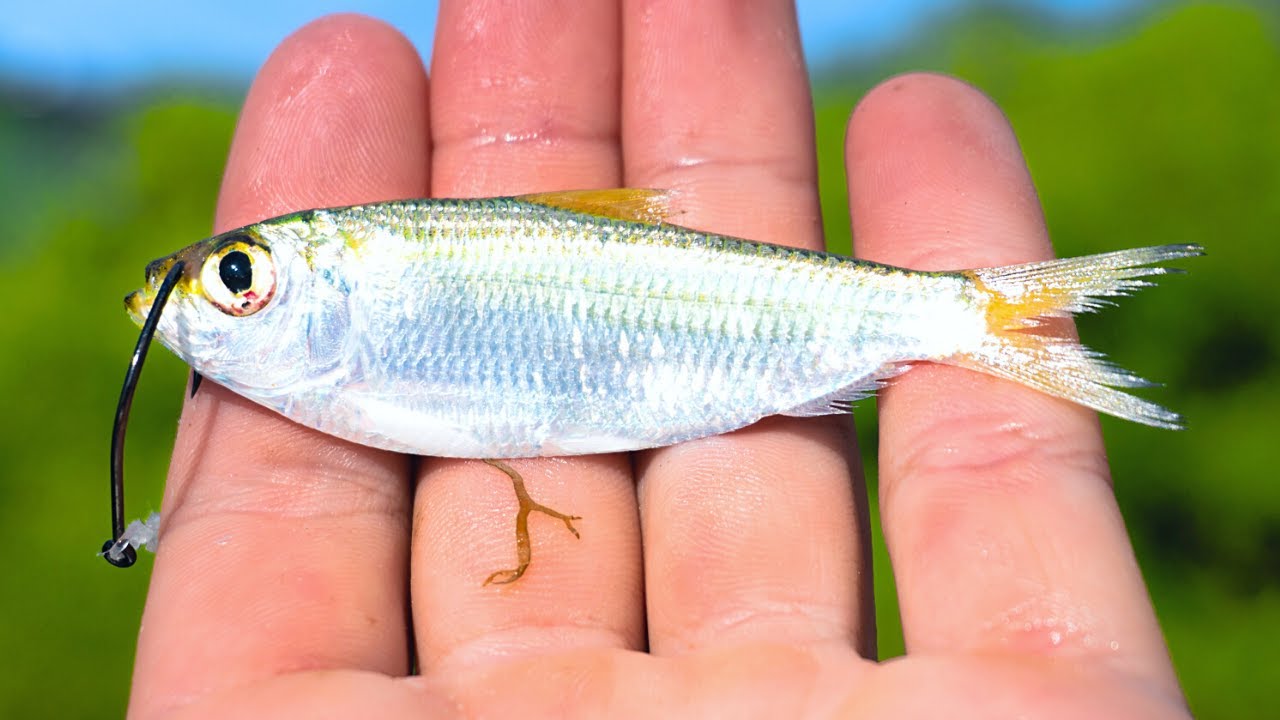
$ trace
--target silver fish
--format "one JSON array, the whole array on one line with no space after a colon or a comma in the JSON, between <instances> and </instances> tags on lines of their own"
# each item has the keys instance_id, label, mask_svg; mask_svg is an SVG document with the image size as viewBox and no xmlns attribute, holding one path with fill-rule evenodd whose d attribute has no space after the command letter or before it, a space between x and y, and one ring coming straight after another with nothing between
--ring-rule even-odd
<instances>
[{"instance_id":1,"label":"silver fish","mask_svg":"<svg viewBox=\"0 0 1280 720\"><path fill-rule=\"evenodd\" d=\"M141 324L165 275L180 261L184 267L158 325L158 338L200 374L302 424L364 445L423 455L480 458L587 454L657 447L740 428L769 415L808 416L842 412L917 361L943 362L997 375L1126 419L1162 427L1179 427L1178 415L1117 389L1148 384L1070 339L1035 333L1042 320L1095 309L1171 270L1153 264L1203 253L1197 245L1172 245L1015 266L944 272L921 272L667 225L669 194L648 189L564 192L491 199L402 201L300 212L264 221L203 240L147 267L147 285L127 298L129 313Z\"/></svg>"}]
</instances>

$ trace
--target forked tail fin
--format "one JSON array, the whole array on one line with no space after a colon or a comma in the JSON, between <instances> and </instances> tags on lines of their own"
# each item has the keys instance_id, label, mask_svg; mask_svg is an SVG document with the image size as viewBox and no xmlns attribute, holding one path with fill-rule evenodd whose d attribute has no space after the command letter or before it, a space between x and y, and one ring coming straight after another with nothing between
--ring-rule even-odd
<instances>
[{"instance_id":1,"label":"forked tail fin","mask_svg":"<svg viewBox=\"0 0 1280 720\"><path fill-rule=\"evenodd\" d=\"M1117 389L1152 386L1149 382L1109 362L1099 354L1070 339L1027 332L1049 318L1093 311L1110 304L1110 299L1153 284L1143 278L1182 271L1153 264L1203 254L1203 248L1195 244L1148 247L1082 257L968 271L980 293L986 293L987 336L977 350L950 358L950 363L1019 382L1033 388L1118 417L1153 426L1180 430L1181 416L1158 405Z\"/></svg>"}]
</instances>

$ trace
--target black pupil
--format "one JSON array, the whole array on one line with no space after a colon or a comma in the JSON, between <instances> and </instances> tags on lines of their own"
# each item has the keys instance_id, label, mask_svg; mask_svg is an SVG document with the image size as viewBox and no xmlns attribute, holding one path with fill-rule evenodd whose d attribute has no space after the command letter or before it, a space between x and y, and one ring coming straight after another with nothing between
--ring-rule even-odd
<instances>
[{"instance_id":1,"label":"black pupil","mask_svg":"<svg viewBox=\"0 0 1280 720\"><path fill-rule=\"evenodd\" d=\"M219 267L219 275L226 288L236 295L249 289L252 285L252 266L250 257L246 253L239 251L234 251L227 254L221 259Z\"/></svg>"}]
</instances>

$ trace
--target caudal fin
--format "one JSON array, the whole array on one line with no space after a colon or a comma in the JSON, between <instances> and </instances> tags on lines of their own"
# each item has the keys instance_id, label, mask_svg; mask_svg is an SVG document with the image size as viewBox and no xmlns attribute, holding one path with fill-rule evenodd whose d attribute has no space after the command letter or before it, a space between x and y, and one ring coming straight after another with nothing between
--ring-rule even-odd
<instances>
[{"instance_id":1,"label":"caudal fin","mask_svg":"<svg viewBox=\"0 0 1280 720\"><path fill-rule=\"evenodd\" d=\"M1070 339L1027 332L1049 318L1094 311L1112 303L1109 298L1123 296L1154 283L1142 278L1183 271L1154 264L1204 254L1199 244L1148 247L1074 258L968 271L980 293L986 293L987 337L977 350L954 357L948 362L1025 384L1039 390L1118 417L1153 426L1174 429L1182 428L1180 415L1118 389L1152 386L1149 382L1109 362L1099 354Z\"/></svg>"}]
</instances>

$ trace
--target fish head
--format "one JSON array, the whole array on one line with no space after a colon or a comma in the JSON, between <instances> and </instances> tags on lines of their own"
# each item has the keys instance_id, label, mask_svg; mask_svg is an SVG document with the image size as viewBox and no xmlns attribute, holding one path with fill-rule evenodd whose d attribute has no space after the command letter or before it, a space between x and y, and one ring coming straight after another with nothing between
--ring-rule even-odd
<instances>
[{"instance_id":1,"label":"fish head","mask_svg":"<svg viewBox=\"0 0 1280 720\"><path fill-rule=\"evenodd\" d=\"M150 312L164 278L177 261L185 266L164 307L155 332L162 343L203 376L268 405L270 397L286 397L314 369L313 326L332 328L333 322L321 322L332 302L316 293L312 228L304 213L254 224L205 239L147 265L145 285L125 298L125 306L132 319L141 326Z\"/></svg>"}]
</instances>

